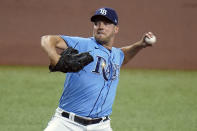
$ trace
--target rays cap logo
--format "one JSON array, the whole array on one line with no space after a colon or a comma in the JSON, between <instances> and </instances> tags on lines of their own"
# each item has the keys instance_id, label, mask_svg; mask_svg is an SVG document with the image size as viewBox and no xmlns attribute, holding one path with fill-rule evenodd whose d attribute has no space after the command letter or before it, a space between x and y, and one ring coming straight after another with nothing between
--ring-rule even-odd
<instances>
[{"instance_id":1,"label":"rays cap logo","mask_svg":"<svg viewBox=\"0 0 197 131\"><path fill-rule=\"evenodd\" d=\"M91 21L94 22L95 22L95 19L99 16L103 16L107 18L109 20L115 25L118 25L118 16L115 10L114 9L105 7L106 8L101 8L97 10L96 10L95 14L91 17Z\"/></svg>"}]
</instances>

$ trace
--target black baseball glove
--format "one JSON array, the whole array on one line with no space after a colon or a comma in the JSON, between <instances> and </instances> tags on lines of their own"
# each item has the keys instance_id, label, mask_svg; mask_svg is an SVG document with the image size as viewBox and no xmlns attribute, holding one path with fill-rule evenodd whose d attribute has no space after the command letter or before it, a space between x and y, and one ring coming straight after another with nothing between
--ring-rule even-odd
<instances>
[{"instance_id":1,"label":"black baseball glove","mask_svg":"<svg viewBox=\"0 0 197 131\"><path fill-rule=\"evenodd\" d=\"M84 68L87 65L93 61L93 57L87 52L81 53L79 55L78 50L77 50L71 47L69 47L60 54L61 56L58 62L55 66L50 65L49 68L50 71L53 72L58 71L66 73L69 72L77 72Z\"/></svg>"}]
</instances>

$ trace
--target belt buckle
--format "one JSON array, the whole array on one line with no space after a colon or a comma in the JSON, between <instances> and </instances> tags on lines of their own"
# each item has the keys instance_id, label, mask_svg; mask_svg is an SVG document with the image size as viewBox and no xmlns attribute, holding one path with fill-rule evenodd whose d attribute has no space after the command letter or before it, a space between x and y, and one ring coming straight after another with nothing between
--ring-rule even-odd
<instances>
[{"instance_id":1,"label":"belt buckle","mask_svg":"<svg viewBox=\"0 0 197 131\"><path fill-rule=\"evenodd\" d=\"M69 114L69 119L73 121L74 121L75 115L75 113L71 112Z\"/></svg>"}]
</instances>

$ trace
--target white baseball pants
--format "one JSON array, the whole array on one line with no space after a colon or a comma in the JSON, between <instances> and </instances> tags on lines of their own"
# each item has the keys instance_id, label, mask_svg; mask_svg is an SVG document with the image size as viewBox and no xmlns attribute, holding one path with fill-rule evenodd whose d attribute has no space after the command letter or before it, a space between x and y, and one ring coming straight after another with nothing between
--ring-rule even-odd
<instances>
[{"instance_id":1,"label":"white baseball pants","mask_svg":"<svg viewBox=\"0 0 197 131\"><path fill-rule=\"evenodd\" d=\"M51 120L49 121L48 125L44 131L112 131L111 127L110 126L110 120L102 121L100 123L94 124L89 125L85 126L75 122L76 121L73 121L74 116L73 118L72 116L68 118L63 117L63 116L60 114L64 111L59 108L57 108L55 113Z\"/></svg>"}]
</instances>

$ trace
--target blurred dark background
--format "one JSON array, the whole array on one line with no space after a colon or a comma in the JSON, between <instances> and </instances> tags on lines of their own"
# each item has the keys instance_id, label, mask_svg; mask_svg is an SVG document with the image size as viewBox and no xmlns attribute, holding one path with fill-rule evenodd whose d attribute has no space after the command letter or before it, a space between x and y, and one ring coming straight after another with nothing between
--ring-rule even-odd
<instances>
[{"instance_id":1,"label":"blurred dark background","mask_svg":"<svg viewBox=\"0 0 197 131\"><path fill-rule=\"evenodd\" d=\"M48 65L48 59L40 47L40 40L41 36L49 34L60 34L73 36L92 37L92 24L90 21L90 17L94 14L95 10L101 7L109 7L113 8L118 12L120 31L116 38L116 43L114 46L119 47L131 44L139 40L145 32L151 31L156 35L158 41L154 47L145 49L142 51L131 61L125 67L130 68L167 69L197 69L197 56L196 52L197 46L196 42L197 32L197 0L120 0L109 0L107 1L101 0L35 0L0 0L0 65Z\"/></svg>"}]
</instances>

